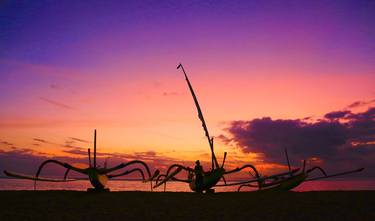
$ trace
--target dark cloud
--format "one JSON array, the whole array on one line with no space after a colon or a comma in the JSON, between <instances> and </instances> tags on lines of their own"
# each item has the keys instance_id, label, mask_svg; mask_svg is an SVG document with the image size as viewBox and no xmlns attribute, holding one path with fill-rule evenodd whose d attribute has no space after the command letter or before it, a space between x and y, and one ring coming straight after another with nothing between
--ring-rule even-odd
<instances>
[{"instance_id":1,"label":"dark cloud","mask_svg":"<svg viewBox=\"0 0 375 221\"><path fill-rule=\"evenodd\" d=\"M80 142L85 143L90 143L92 142L82 139L73 137L69 137L69 139Z\"/></svg>"},{"instance_id":2,"label":"dark cloud","mask_svg":"<svg viewBox=\"0 0 375 221\"><path fill-rule=\"evenodd\" d=\"M11 147L12 151L11 152L19 154L28 154L30 153L31 154L35 152L31 149L29 148L24 148L13 146Z\"/></svg>"},{"instance_id":3,"label":"dark cloud","mask_svg":"<svg viewBox=\"0 0 375 221\"><path fill-rule=\"evenodd\" d=\"M364 166L371 170L371 175L375 176L375 108L373 107L362 113L353 113L349 111L341 111L331 112L325 115L325 118L312 122L301 119L280 119L274 120L268 117L260 118L247 121L236 121L230 122L229 127L225 129L229 134L229 136L222 135L218 137L225 143L233 143L246 153L250 152L263 154L266 162L285 163L284 149L287 149L294 162L299 162L304 159L311 159L311 161L319 162L328 167L342 168L357 167Z\"/></svg>"},{"instance_id":4,"label":"dark cloud","mask_svg":"<svg viewBox=\"0 0 375 221\"><path fill-rule=\"evenodd\" d=\"M154 151L148 151L144 152L137 152L133 153L137 156L146 157L154 157L158 154Z\"/></svg>"},{"instance_id":5,"label":"dark cloud","mask_svg":"<svg viewBox=\"0 0 375 221\"><path fill-rule=\"evenodd\" d=\"M77 146L67 143L63 145L62 146L62 147L74 149L79 149L84 147Z\"/></svg>"},{"instance_id":6,"label":"dark cloud","mask_svg":"<svg viewBox=\"0 0 375 221\"><path fill-rule=\"evenodd\" d=\"M43 144L60 145L53 142L51 142L47 140L39 138L33 138L33 142L34 141L38 142L33 144L36 146L39 146Z\"/></svg>"},{"instance_id":7,"label":"dark cloud","mask_svg":"<svg viewBox=\"0 0 375 221\"><path fill-rule=\"evenodd\" d=\"M343 118L352 112L349 111L335 111L333 112L332 112L325 114L324 118L332 120L339 119Z\"/></svg>"},{"instance_id":8,"label":"dark cloud","mask_svg":"<svg viewBox=\"0 0 375 221\"><path fill-rule=\"evenodd\" d=\"M358 101L354 102L346 107L349 109L365 106L371 104L375 102L375 99L368 101Z\"/></svg>"},{"instance_id":9,"label":"dark cloud","mask_svg":"<svg viewBox=\"0 0 375 221\"><path fill-rule=\"evenodd\" d=\"M88 141L78 138L70 137L66 140L64 141L66 142L62 145L61 146L66 148L77 149L84 148L79 145L80 144L85 143L83 144L90 143L92 142Z\"/></svg>"},{"instance_id":10,"label":"dark cloud","mask_svg":"<svg viewBox=\"0 0 375 221\"><path fill-rule=\"evenodd\" d=\"M47 98L41 97L39 97L39 99L46 102L50 104L52 104L58 107L66 109L74 109L74 108L70 106L57 101L52 100Z\"/></svg>"},{"instance_id":11,"label":"dark cloud","mask_svg":"<svg viewBox=\"0 0 375 221\"><path fill-rule=\"evenodd\" d=\"M220 134L220 135L215 138L217 138L223 142L223 143L228 144L233 140L229 138L224 135Z\"/></svg>"},{"instance_id":12,"label":"dark cloud","mask_svg":"<svg viewBox=\"0 0 375 221\"><path fill-rule=\"evenodd\" d=\"M75 155L86 155L87 157L88 153L88 152L81 149L76 148L72 147L71 148L73 149L63 150L64 153L67 153Z\"/></svg>"},{"instance_id":13,"label":"dark cloud","mask_svg":"<svg viewBox=\"0 0 375 221\"><path fill-rule=\"evenodd\" d=\"M131 154L120 153L98 152L97 150L97 155L98 157L115 158L131 159L150 160L152 161L159 157L160 157L160 155L153 151L139 152L135 152ZM80 148L71 148L73 149L63 150L63 152L75 155L87 156L87 150L84 150ZM165 159L164 155L162 158L164 158Z\"/></svg>"},{"instance_id":14,"label":"dark cloud","mask_svg":"<svg viewBox=\"0 0 375 221\"><path fill-rule=\"evenodd\" d=\"M49 143L49 142L43 139L37 138L33 138L34 141L37 141L43 143Z\"/></svg>"},{"instance_id":15,"label":"dark cloud","mask_svg":"<svg viewBox=\"0 0 375 221\"><path fill-rule=\"evenodd\" d=\"M0 172L3 177L2 171L7 170L27 174L34 175L42 162L46 160L51 159L59 160L63 162L72 163L87 163L86 159L66 157L54 157L50 158L47 154L35 151L31 149L25 148L20 148L16 147L9 151L0 151ZM64 168L56 165L48 165L42 172L42 176L50 176L54 177L59 176L63 177L65 170Z\"/></svg>"},{"instance_id":16,"label":"dark cloud","mask_svg":"<svg viewBox=\"0 0 375 221\"><path fill-rule=\"evenodd\" d=\"M78 155L87 156L88 154L88 153L87 149L83 149L79 147L68 147L71 148L67 150L63 150L64 153L70 153L68 154ZM98 152L97 150L97 156L110 157L114 156L118 157L122 157L127 158L128 156L129 155L122 154L117 155L113 153L103 152ZM91 149L91 153L93 154L93 149Z\"/></svg>"},{"instance_id":17,"label":"dark cloud","mask_svg":"<svg viewBox=\"0 0 375 221\"><path fill-rule=\"evenodd\" d=\"M9 151L5 151L6 153L15 154L29 154L33 155L36 154L41 155L45 155L45 153L43 152L37 151L30 148L21 147L15 146L11 146L11 150Z\"/></svg>"},{"instance_id":18,"label":"dark cloud","mask_svg":"<svg viewBox=\"0 0 375 221\"><path fill-rule=\"evenodd\" d=\"M0 141L0 143L8 146L12 146L13 144L9 142L5 141Z\"/></svg>"}]
</instances>

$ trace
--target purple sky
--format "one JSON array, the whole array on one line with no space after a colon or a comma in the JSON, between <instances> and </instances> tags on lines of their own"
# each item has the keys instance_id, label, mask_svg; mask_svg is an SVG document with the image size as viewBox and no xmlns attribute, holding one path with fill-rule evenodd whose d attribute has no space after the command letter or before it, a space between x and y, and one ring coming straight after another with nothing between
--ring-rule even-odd
<instances>
[{"instance_id":1,"label":"purple sky","mask_svg":"<svg viewBox=\"0 0 375 221\"><path fill-rule=\"evenodd\" d=\"M276 156L283 151L278 142L260 140L240 141L245 137L252 139L255 122L269 123L272 130L288 122L302 131L321 126L317 121L329 121L324 115L333 111L350 111L352 115L371 112L375 95L375 1L236 1L3 1L0 6L0 155L10 162L10 156L37 157L36 165L44 156L76 159L87 146L76 141L76 150L66 149L73 141L69 137L92 141L92 131L95 127L99 130L101 151L122 156L142 157L139 153L152 153L160 159L153 165L163 165L167 162L187 161L191 162L200 157L207 159L208 148L183 78L175 69L179 62L184 63L202 104L212 136L226 135L237 147L222 142L217 145L218 156L229 150L228 165L256 161L263 154L269 153L269 149L262 150L262 145L274 148L270 158L262 160L280 163ZM309 142L293 133L297 143L312 156L296 153L296 157L324 157L323 145L316 149L305 144ZM371 153L364 162L375 172L372 160L374 145L373 118L369 117L370 135L364 148ZM238 134L229 129L233 122L253 123L248 131ZM357 157L351 162L348 150L341 163L346 166L366 158L366 154L352 154ZM340 118L340 127L352 132L347 118ZM334 151L343 147L352 147L347 137L340 137L346 144L333 146ZM305 117L317 120L305 126ZM327 136L322 136L320 144L326 144ZM367 105L347 106L356 102ZM353 139L362 138L362 134L356 134ZM0 165L1 170L10 163ZM35 139L46 140L42 144Z\"/></svg>"}]
</instances>

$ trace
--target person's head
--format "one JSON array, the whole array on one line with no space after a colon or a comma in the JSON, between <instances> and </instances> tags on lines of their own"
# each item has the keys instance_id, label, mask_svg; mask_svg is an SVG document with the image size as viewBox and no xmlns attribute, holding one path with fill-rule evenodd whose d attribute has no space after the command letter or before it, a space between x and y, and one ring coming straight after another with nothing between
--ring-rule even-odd
<instances>
[{"instance_id":1,"label":"person's head","mask_svg":"<svg viewBox=\"0 0 375 221\"><path fill-rule=\"evenodd\" d=\"M200 161L198 160L194 163L196 163L196 165L200 165Z\"/></svg>"}]
</instances>

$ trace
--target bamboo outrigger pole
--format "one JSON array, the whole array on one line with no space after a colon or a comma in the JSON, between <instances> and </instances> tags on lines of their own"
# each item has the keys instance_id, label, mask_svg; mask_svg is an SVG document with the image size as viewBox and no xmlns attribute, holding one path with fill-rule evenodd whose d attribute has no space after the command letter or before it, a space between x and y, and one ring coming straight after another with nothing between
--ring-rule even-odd
<instances>
[{"instance_id":1,"label":"bamboo outrigger pole","mask_svg":"<svg viewBox=\"0 0 375 221\"><path fill-rule=\"evenodd\" d=\"M212 161L211 159L212 165L212 169L216 168L213 166L215 165L217 169L218 167L219 169L219 165L217 161L216 157L214 153L213 141L213 137L210 137L201 109L196 96L193 89L191 84L183 67L181 63L180 63L177 68L177 69L181 68L185 76L186 81L187 81L189 88L194 100L197 110L198 114L198 118L201 120L202 124L202 126L205 132L205 136L207 137L210 147L212 156Z\"/></svg>"},{"instance_id":2,"label":"bamboo outrigger pole","mask_svg":"<svg viewBox=\"0 0 375 221\"><path fill-rule=\"evenodd\" d=\"M94 156L93 163L93 167L96 168L96 128L94 131Z\"/></svg>"}]
</instances>

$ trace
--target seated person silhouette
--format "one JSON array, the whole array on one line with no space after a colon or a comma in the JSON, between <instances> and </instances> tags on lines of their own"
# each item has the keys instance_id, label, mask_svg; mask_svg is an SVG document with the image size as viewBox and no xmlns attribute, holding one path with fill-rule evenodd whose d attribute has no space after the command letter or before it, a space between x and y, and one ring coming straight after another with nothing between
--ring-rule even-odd
<instances>
[{"instance_id":1,"label":"seated person silhouette","mask_svg":"<svg viewBox=\"0 0 375 221\"><path fill-rule=\"evenodd\" d=\"M194 163L196 163L194 170L195 176L196 180L195 178L195 183L197 192L202 192L203 190L203 172L204 174L203 168L200 164L200 161L198 160Z\"/></svg>"}]
</instances>

